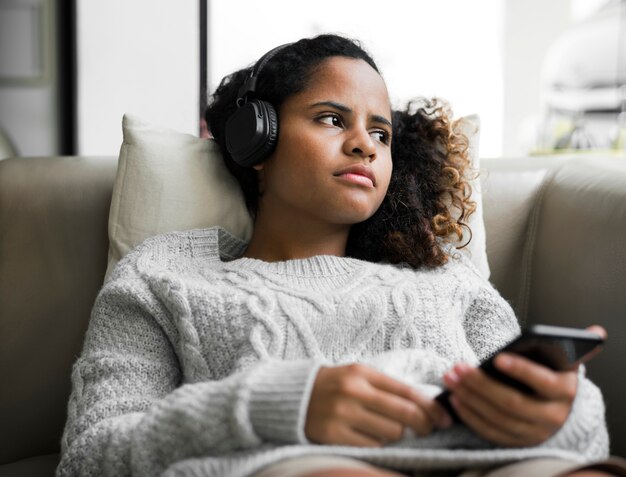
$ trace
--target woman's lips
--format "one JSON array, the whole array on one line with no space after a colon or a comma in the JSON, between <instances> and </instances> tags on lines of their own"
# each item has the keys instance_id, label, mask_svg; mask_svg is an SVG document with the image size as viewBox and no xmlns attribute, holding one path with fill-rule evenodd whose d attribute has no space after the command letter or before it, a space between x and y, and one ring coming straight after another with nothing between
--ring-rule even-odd
<instances>
[{"instance_id":1,"label":"woman's lips","mask_svg":"<svg viewBox=\"0 0 626 477\"><path fill-rule=\"evenodd\" d=\"M352 164L346 167L334 174L336 176L341 177L353 183L366 186L366 187L371 188L375 187L376 183L376 177L371 167L361 163L355 163L357 164Z\"/></svg>"},{"instance_id":2,"label":"woman's lips","mask_svg":"<svg viewBox=\"0 0 626 477\"><path fill-rule=\"evenodd\" d=\"M371 179L363 175L354 173L345 173L334 177L337 177L349 182L356 184L365 186L371 188L375 187Z\"/></svg>"}]
</instances>

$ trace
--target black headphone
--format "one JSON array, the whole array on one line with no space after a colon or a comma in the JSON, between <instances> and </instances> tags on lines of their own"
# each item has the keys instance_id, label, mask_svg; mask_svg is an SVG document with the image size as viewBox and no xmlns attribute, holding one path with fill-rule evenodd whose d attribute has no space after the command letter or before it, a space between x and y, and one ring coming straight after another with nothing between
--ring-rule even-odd
<instances>
[{"instance_id":1,"label":"black headphone","mask_svg":"<svg viewBox=\"0 0 626 477\"><path fill-rule=\"evenodd\" d=\"M258 77L265 64L277 53L292 43L288 43L274 48L261 57L253 67L250 74L238 92L237 104L238 108L227 120L225 128L225 138L226 148L236 163L244 167L250 167L263 161L274 149L277 143L278 135L278 118L276 110L270 102L254 99L248 99L249 95L255 92Z\"/></svg>"}]
</instances>

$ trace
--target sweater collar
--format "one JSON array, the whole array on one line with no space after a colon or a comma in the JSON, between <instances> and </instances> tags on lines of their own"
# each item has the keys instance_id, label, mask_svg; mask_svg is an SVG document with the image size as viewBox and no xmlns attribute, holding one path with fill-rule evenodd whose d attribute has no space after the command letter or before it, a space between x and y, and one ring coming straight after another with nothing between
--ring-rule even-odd
<instances>
[{"instance_id":1,"label":"sweater collar","mask_svg":"<svg viewBox=\"0 0 626 477\"><path fill-rule=\"evenodd\" d=\"M211 229L219 254L219 259L224 263L226 268L242 268L259 272L298 277L329 277L349 274L370 262L350 257L342 257L330 255L319 255L306 258L272 262L267 262L263 260L241 256L247 248L247 242L233 235L225 229L218 226Z\"/></svg>"},{"instance_id":2,"label":"sweater collar","mask_svg":"<svg viewBox=\"0 0 626 477\"><path fill-rule=\"evenodd\" d=\"M284 261L268 262L258 259L246 257L242 257L228 262L228 266L253 270L263 273L271 273L273 274L306 278L307 277L330 277L349 274L368 263L361 260L349 257L343 257L328 255L318 255L302 259L293 259Z\"/></svg>"}]
</instances>

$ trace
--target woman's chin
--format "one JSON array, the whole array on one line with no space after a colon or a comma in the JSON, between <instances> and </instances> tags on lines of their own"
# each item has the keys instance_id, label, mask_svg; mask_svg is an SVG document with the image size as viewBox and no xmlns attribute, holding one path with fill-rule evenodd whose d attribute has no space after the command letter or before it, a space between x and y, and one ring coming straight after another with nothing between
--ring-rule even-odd
<instances>
[{"instance_id":1,"label":"woman's chin","mask_svg":"<svg viewBox=\"0 0 626 477\"><path fill-rule=\"evenodd\" d=\"M371 217L376 211L376 209L368 208L364 210L354 209L348 210L342 214L336 214L334 222L340 224L345 224L352 225L363 222Z\"/></svg>"}]
</instances>

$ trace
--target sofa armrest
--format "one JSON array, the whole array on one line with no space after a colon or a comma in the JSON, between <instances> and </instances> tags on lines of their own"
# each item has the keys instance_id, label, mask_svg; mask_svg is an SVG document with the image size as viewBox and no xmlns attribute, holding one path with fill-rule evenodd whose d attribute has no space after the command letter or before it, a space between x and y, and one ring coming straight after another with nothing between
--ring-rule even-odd
<instances>
[{"instance_id":1,"label":"sofa armrest","mask_svg":"<svg viewBox=\"0 0 626 477\"><path fill-rule=\"evenodd\" d=\"M69 397L71 365L79 353L93 302L102 282L106 266L108 245L107 228L110 201L117 163L116 158L44 157L0 160L0 330L0 381L7 392L0 393L0 420L3 430L0 440L0 465L36 455L58 452Z\"/></svg>"},{"instance_id":2,"label":"sofa armrest","mask_svg":"<svg viewBox=\"0 0 626 477\"><path fill-rule=\"evenodd\" d=\"M617 159L580 160L559 168L546 185L531 221L530 234L525 256L527 268L525 272L526 282L522 292L526 294L525 316L528 322L549 322L554 324L584 327L598 322L608 330L609 338L605 350L588 365L589 375L601 388L605 397L613 453L626 457L626 409L623 405L626 394L623 366L626 358L626 161Z\"/></svg>"},{"instance_id":3,"label":"sofa armrest","mask_svg":"<svg viewBox=\"0 0 626 477\"><path fill-rule=\"evenodd\" d=\"M626 246L626 159L618 157L495 159L484 162L489 169L485 178L486 185L483 189L488 251L493 282L505 297L511 301L522 324L543 323L565 326L584 327L596 323L603 325L610 334L605 350L587 365L590 377L603 391L607 405L607 414L613 454L626 456L626 410L623 405L626 388L621 369L626 360Z\"/></svg>"}]
</instances>

